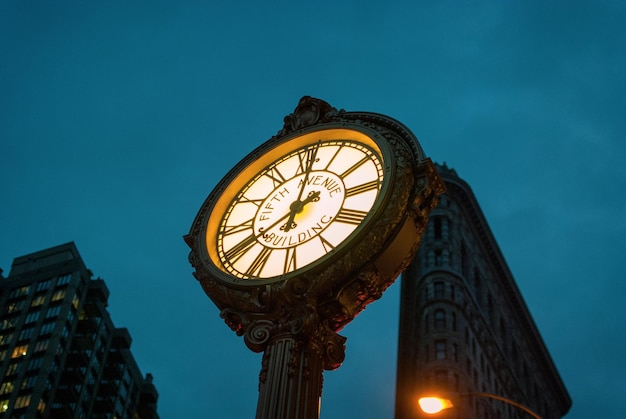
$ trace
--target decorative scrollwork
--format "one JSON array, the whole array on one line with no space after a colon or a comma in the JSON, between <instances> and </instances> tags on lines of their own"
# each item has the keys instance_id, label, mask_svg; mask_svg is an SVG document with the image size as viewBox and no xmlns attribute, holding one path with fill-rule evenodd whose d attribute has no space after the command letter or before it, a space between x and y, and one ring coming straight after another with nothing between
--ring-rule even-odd
<instances>
[{"instance_id":1,"label":"decorative scrollwork","mask_svg":"<svg viewBox=\"0 0 626 419\"><path fill-rule=\"evenodd\" d=\"M251 350L255 352L262 352L273 335L274 334L275 326L274 322L267 320L258 320L251 323L246 329L244 335L244 341Z\"/></svg>"},{"instance_id":2,"label":"decorative scrollwork","mask_svg":"<svg viewBox=\"0 0 626 419\"><path fill-rule=\"evenodd\" d=\"M227 325L239 336L244 335L245 325L247 322L245 315L235 310L227 308L221 311L220 315L224 320Z\"/></svg>"},{"instance_id":3,"label":"decorative scrollwork","mask_svg":"<svg viewBox=\"0 0 626 419\"><path fill-rule=\"evenodd\" d=\"M278 136L283 136L303 128L320 123L330 122L337 113L337 110L325 101L308 96L304 96L300 100L296 108L292 114L287 115L284 119L284 124L283 129L279 131Z\"/></svg>"}]
</instances>

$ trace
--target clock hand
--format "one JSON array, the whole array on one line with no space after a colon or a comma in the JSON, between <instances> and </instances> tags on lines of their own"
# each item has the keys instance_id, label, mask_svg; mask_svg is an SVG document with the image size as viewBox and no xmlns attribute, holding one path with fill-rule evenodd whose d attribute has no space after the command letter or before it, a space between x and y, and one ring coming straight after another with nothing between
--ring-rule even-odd
<instances>
[{"instance_id":1,"label":"clock hand","mask_svg":"<svg viewBox=\"0 0 626 419\"><path fill-rule=\"evenodd\" d=\"M295 215L302 210L304 204L301 200L303 192L307 184L309 176L312 170L312 167L316 159L316 155L319 148L321 144L321 139L315 146L312 151L307 150L308 156L307 165L301 187L299 192L298 197L290 206L291 211L289 215L289 219L284 229L285 232L289 231L294 221Z\"/></svg>"},{"instance_id":2,"label":"clock hand","mask_svg":"<svg viewBox=\"0 0 626 419\"><path fill-rule=\"evenodd\" d=\"M293 221L295 214L299 213L303 210L304 206L310 202L315 202L319 201L320 191L310 191L306 199L303 201L294 201L290 206L290 210L288 222L280 229L286 232L295 226Z\"/></svg>"},{"instance_id":3,"label":"clock hand","mask_svg":"<svg viewBox=\"0 0 626 419\"><path fill-rule=\"evenodd\" d=\"M290 212L281 217L269 226L267 228L263 228L259 229L259 233L255 234L254 237L256 239L262 236L272 229L278 225L284 220L294 214L301 211L304 206L310 202L314 202L319 201L320 191L316 191L314 192L310 192L303 202L298 201L291 205L295 208L294 204L299 203L298 208L292 209L291 208ZM284 231L288 231L285 227L280 229Z\"/></svg>"}]
</instances>

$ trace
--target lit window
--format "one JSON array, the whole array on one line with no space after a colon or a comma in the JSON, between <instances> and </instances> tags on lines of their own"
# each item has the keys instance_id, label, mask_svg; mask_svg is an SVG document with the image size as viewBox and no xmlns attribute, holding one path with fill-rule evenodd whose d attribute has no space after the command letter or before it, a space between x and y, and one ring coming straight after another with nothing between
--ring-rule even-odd
<instances>
[{"instance_id":1,"label":"lit window","mask_svg":"<svg viewBox=\"0 0 626 419\"><path fill-rule=\"evenodd\" d=\"M14 408L17 409L23 408L28 406L30 403L30 395L26 395L28 396L22 396L17 398L15 402Z\"/></svg>"},{"instance_id":2,"label":"lit window","mask_svg":"<svg viewBox=\"0 0 626 419\"><path fill-rule=\"evenodd\" d=\"M26 355L28 351L28 345L22 345L17 347L13 350L12 357L13 358L18 358Z\"/></svg>"},{"instance_id":3,"label":"lit window","mask_svg":"<svg viewBox=\"0 0 626 419\"><path fill-rule=\"evenodd\" d=\"M65 289L61 289L54 292L54 293L52 296L51 301L56 301L64 298L66 292Z\"/></svg>"},{"instance_id":4,"label":"lit window","mask_svg":"<svg viewBox=\"0 0 626 419\"><path fill-rule=\"evenodd\" d=\"M39 295L34 297L32 303L31 302L31 307L34 307L39 306L44 304L45 300L45 295Z\"/></svg>"},{"instance_id":5,"label":"lit window","mask_svg":"<svg viewBox=\"0 0 626 419\"><path fill-rule=\"evenodd\" d=\"M9 381L5 382L0 385L0 394L4 394L11 393L14 389L14 387L13 382Z\"/></svg>"},{"instance_id":6,"label":"lit window","mask_svg":"<svg viewBox=\"0 0 626 419\"><path fill-rule=\"evenodd\" d=\"M18 311L22 308L21 307L23 301L18 301L20 302L15 302L8 304L7 311L9 313L13 313Z\"/></svg>"},{"instance_id":7,"label":"lit window","mask_svg":"<svg viewBox=\"0 0 626 419\"><path fill-rule=\"evenodd\" d=\"M9 400L1 400L0 403L0 412L5 412L8 410L9 404Z\"/></svg>"}]
</instances>

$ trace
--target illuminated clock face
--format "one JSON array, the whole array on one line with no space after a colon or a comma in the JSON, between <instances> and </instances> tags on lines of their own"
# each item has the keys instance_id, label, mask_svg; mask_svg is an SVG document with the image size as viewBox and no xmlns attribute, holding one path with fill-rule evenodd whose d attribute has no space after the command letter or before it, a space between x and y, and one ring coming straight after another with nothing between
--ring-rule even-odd
<instances>
[{"instance_id":1,"label":"illuminated clock face","mask_svg":"<svg viewBox=\"0 0 626 419\"><path fill-rule=\"evenodd\" d=\"M348 130L334 129L322 135L314 133L297 138L259 158L254 164L243 170L229 187L232 199L228 193L222 196L223 205L218 205L209 219L207 230L207 247L213 250L212 257L220 269L238 279L245 280L281 278L320 261L354 238L377 203L384 180L383 157L376 143L363 134ZM217 226L211 229L211 222Z\"/></svg>"}]
</instances>

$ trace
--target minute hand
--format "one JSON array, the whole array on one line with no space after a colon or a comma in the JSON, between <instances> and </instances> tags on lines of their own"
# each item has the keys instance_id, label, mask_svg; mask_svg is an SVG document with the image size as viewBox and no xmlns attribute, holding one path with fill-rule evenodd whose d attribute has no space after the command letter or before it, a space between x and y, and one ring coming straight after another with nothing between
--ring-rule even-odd
<instances>
[{"instance_id":1,"label":"minute hand","mask_svg":"<svg viewBox=\"0 0 626 419\"><path fill-rule=\"evenodd\" d=\"M321 144L321 139L315 146L312 151L308 150L307 151L308 156L307 165L301 187L299 192L298 197L290 206L290 210L289 218L284 229L285 233L291 229L296 213L301 211L304 204L301 200L302 198L303 192L307 184L309 176L312 170L312 167L316 159L316 155L319 148Z\"/></svg>"}]
</instances>

